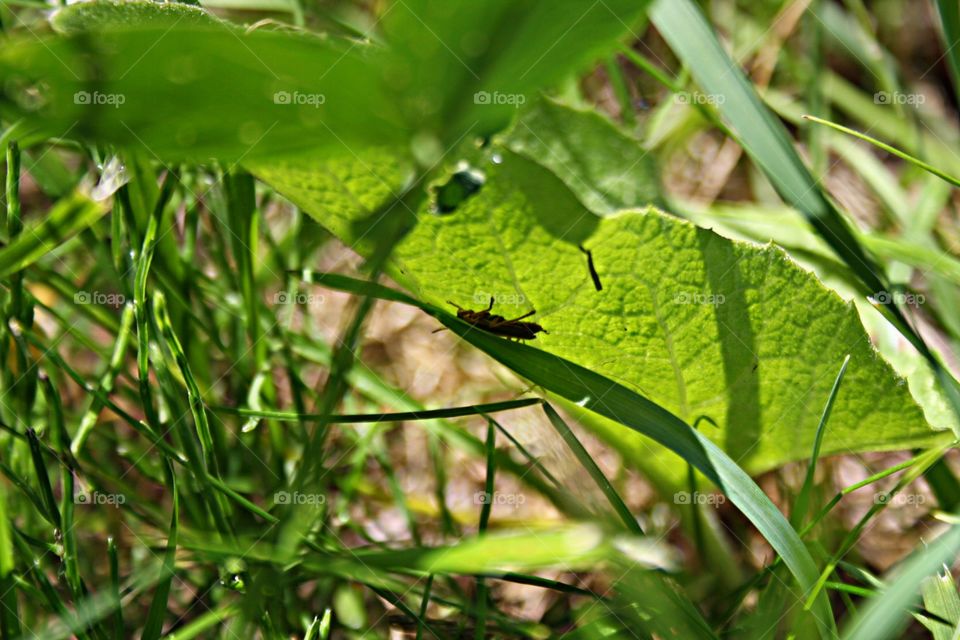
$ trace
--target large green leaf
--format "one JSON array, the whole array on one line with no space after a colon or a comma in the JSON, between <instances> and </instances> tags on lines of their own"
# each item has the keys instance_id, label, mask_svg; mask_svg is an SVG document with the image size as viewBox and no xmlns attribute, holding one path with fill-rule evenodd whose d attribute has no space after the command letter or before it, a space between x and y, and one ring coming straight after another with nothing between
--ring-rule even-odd
<instances>
[{"instance_id":1,"label":"large green leaf","mask_svg":"<svg viewBox=\"0 0 960 640\"><path fill-rule=\"evenodd\" d=\"M482 189L448 216L421 210L418 227L397 247L395 276L423 299L442 305L448 300L473 310L485 307L491 294L499 300L494 311L509 318L536 308L536 318L550 333L539 336L535 344L638 391L690 423L707 414L720 425L705 432L750 472L759 472L810 455L819 415L837 370L849 352L852 361L823 443L823 453L896 449L925 444L937 438L901 379L874 351L854 308L793 263L780 249L732 241L651 209L598 217L586 209L557 176L529 158L498 147L488 159L475 157L468 166L487 179ZM257 168L257 173L349 242L354 242L351 220L370 215L374 204L390 191L388 182L375 181L360 163L339 167L345 178L333 181L331 163L303 161ZM594 425L635 462L659 466L667 479L679 480L685 469L666 451L608 421ZM591 250L604 290L594 289L581 244Z\"/></svg>"},{"instance_id":2,"label":"large green leaf","mask_svg":"<svg viewBox=\"0 0 960 640\"><path fill-rule=\"evenodd\" d=\"M198 10L160 10L146 2L121 9L107 3L80 4L61 10L55 21L66 34L11 38L0 51L0 108L12 118L23 117L41 135L70 137L137 148L164 159L229 160L309 148L346 148L406 139L409 135L384 80L386 70L378 61L382 50L355 41L259 30L250 34L206 17Z\"/></svg>"},{"instance_id":3,"label":"large green leaf","mask_svg":"<svg viewBox=\"0 0 960 640\"><path fill-rule=\"evenodd\" d=\"M6 42L0 57L0 110L12 118L24 118L38 136L63 136L144 149L165 160L221 160L284 155L311 148L360 153L369 145L396 144L399 157L412 150L420 162L432 167L445 150L465 137L488 136L502 129L539 88L554 84L610 48L642 13L647 2L618 0L586 7L572 0L549 4L494 0L476 3L452 3L434 0L408 0L386 5L379 20L385 36L383 46L358 41L260 29L249 33L188 7L162 8L153 3L83 3L60 10L53 21L63 34L37 37L32 33Z\"/></svg>"}]
</instances>

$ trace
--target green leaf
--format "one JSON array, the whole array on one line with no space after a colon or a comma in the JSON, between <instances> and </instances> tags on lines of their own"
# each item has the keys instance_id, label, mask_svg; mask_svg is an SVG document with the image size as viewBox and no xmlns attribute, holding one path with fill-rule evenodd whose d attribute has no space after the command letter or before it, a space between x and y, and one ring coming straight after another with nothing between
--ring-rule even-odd
<instances>
[{"instance_id":1,"label":"green leaf","mask_svg":"<svg viewBox=\"0 0 960 640\"><path fill-rule=\"evenodd\" d=\"M660 202L660 193L653 156L636 141L595 111L577 111L547 98L536 102L513 127L506 143L512 151L538 161L562 179L588 209L600 215Z\"/></svg>"},{"instance_id":2,"label":"green leaf","mask_svg":"<svg viewBox=\"0 0 960 640\"><path fill-rule=\"evenodd\" d=\"M137 1L117 2L97 0L81 5L72 5L58 9L51 18L51 25L58 31L64 33L75 33L112 27L141 25L145 22L157 21L184 26L192 25L207 26L217 25L228 26L198 7L180 3L162 3Z\"/></svg>"},{"instance_id":3,"label":"green leaf","mask_svg":"<svg viewBox=\"0 0 960 640\"><path fill-rule=\"evenodd\" d=\"M384 83L384 64L376 59L383 51L354 41L261 30L247 34L223 23L193 17L194 10L161 10L141 4L123 9L83 3L61 10L55 22L68 32L64 35L10 39L0 52L0 108L11 117L22 117L41 133L136 148L163 159L232 160L312 148L347 148L406 139L405 128Z\"/></svg>"},{"instance_id":4,"label":"green leaf","mask_svg":"<svg viewBox=\"0 0 960 640\"><path fill-rule=\"evenodd\" d=\"M612 549L600 528L590 525L577 525L541 531L488 534L464 539L453 545L432 548L424 547L394 551L358 553L349 562L358 561L368 567L413 569L433 574L475 574L508 570L529 570L548 567L565 567L571 570L576 567L589 565L612 554Z\"/></svg>"},{"instance_id":5,"label":"green leaf","mask_svg":"<svg viewBox=\"0 0 960 640\"><path fill-rule=\"evenodd\" d=\"M336 620L343 626L349 629L360 630L369 624L367 618L362 593L348 584L341 584L336 590L333 595L332 605Z\"/></svg>"},{"instance_id":6,"label":"green leaf","mask_svg":"<svg viewBox=\"0 0 960 640\"><path fill-rule=\"evenodd\" d=\"M536 308L535 320L551 333L538 336L536 345L631 387L689 422L706 414L721 426L708 434L750 472L759 472L810 455L821 409L845 355L852 355L843 393L837 400L823 444L823 456L841 452L907 448L936 440L905 386L872 347L855 310L790 261L779 249L734 242L652 210L624 212L601 219L587 211L555 175L528 159L505 150L495 150L499 162L472 163L487 175L483 189L447 216L421 210L419 226L397 247L394 275L423 299L444 306L448 300L471 310L486 307L491 295L499 299L493 312L512 318ZM265 177L349 243L354 241L346 214L361 217L370 213L325 181L311 183L296 173L293 190L281 187L290 176L283 165ZM641 437L605 422L597 426L632 461L678 482L684 469L673 458ZM596 292L580 244L591 249L604 290Z\"/></svg>"},{"instance_id":7,"label":"green leaf","mask_svg":"<svg viewBox=\"0 0 960 640\"><path fill-rule=\"evenodd\" d=\"M918 616L919 621L930 630L933 635L934 640L952 640L956 631L960 626L960 596L952 575L947 567L943 572L927 579L924 583L922 589L924 608L928 611L950 622L952 626L948 626L940 622L934 621L922 616Z\"/></svg>"},{"instance_id":8,"label":"green leaf","mask_svg":"<svg viewBox=\"0 0 960 640\"><path fill-rule=\"evenodd\" d=\"M103 206L78 193L59 200L47 216L40 222L23 230L11 244L0 249L0 278L5 278L20 271L33 263L100 219L108 210Z\"/></svg>"},{"instance_id":9,"label":"green leaf","mask_svg":"<svg viewBox=\"0 0 960 640\"><path fill-rule=\"evenodd\" d=\"M906 622L910 609L918 599L921 583L930 576L935 574L945 562L952 562L960 550L960 526L953 526L930 544L915 551L902 565L897 567L885 581L888 585L884 590L870 600L866 606L862 607L846 629L843 637L847 640L881 640L885 638L897 637Z\"/></svg>"},{"instance_id":10,"label":"green leaf","mask_svg":"<svg viewBox=\"0 0 960 640\"><path fill-rule=\"evenodd\" d=\"M504 128L541 87L553 85L614 47L645 9L647 2L615 0L585 8L574 0L544 5L498 0L453 5L435 0L414 0L390 4L380 16L387 46L371 45L352 40L259 30L248 33L191 8L160 8L152 3L83 3L60 10L53 22L64 35L11 40L0 54L1 106L11 118L24 117L31 133L68 137L143 149L163 159L234 160L322 148L361 153L365 146L398 143L405 152L410 146L422 164L433 165L445 150L469 134L486 137Z\"/></svg>"}]
</instances>

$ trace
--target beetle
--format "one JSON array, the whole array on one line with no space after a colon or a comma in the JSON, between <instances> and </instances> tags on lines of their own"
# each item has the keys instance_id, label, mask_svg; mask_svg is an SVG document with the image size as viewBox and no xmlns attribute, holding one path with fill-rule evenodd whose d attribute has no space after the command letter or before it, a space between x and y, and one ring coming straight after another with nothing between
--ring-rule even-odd
<instances>
[{"instance_id":1,"label":"beetle","mask_svg":"<svg viewBox=\"0 0 960 640\"><path fill-rule=\"evenodd\" d=\"M531 340L536 338L536 334L541 332L548 333L542 326L534 322L524 322L523 319L534 315L536 311L532 310L525 314L509 321L502 316L491 313L495 298L491 296L490 303L486 310L476 311L465 309L451 301L447 302L457 308L457 317L462 320L478 328L500 336L520 340Z\"/></svg>"}]
</instances>

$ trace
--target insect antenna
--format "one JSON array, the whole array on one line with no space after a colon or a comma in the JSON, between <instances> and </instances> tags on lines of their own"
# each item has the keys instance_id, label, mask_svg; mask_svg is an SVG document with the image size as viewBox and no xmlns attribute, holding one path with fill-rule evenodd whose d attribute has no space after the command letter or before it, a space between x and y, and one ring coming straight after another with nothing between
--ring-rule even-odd
<instances>
[{"instance_id":1,"label":"insect antenna","mask_svg":"<svg viewBox=\"0 0 960 640\"><path fill-rule=\"evenodd\" d=\"M515 322L531 316L535 314L537 312L534 310L532 310L527 313L516 318L511 320L506 321L508 322Z\"/></svg>"}]
</instances>

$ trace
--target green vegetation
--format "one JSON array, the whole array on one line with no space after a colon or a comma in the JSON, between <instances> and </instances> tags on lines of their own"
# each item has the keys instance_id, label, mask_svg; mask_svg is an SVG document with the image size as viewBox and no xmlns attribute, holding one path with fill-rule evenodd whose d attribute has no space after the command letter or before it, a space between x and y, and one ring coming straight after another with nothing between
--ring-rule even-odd
<instances>
[{"instance_id":1,"label":"green vegetation","mask_svg":"<svg viewBox=\"0 0 960 640\"><path fill-rule=\"evenodd\" d=\"M97 1L57 7L42 0L12 0L0 5L0 140L5 152L0 267L0 638L715 638L955 638L960 631L960 597L951 568L960 551L960 383L960 260L955 209L960 143L960 16L955 3L844 0L524 2L217 0L208 4Z\"/></svg>"}]
</instances>

